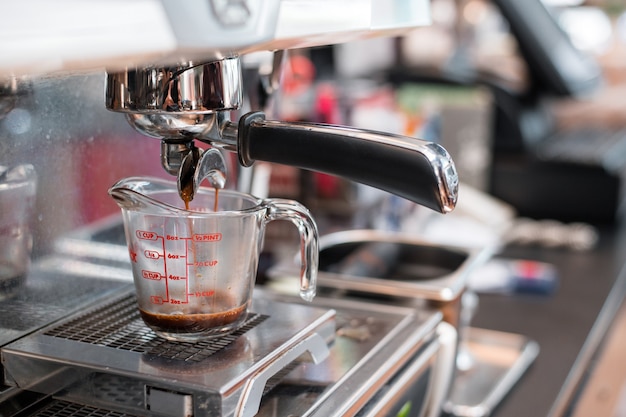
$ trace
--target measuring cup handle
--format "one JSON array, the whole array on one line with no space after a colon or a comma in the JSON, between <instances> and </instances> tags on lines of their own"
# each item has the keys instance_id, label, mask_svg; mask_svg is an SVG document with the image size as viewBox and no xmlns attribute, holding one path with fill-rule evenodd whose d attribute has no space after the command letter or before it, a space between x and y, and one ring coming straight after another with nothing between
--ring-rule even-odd
<instances>
[{"instance_id":1,"label":"measuring cup handle","mask_svg":"<svg viewBox=\"0 0 626 417\"><path fill-rule=\"evenodd\" d=\"M318 231L317 226L308 209L296 201L276 198L270 198L265 200L268 210L266 217L266 223L275 220L287 220L292 222L298 229L300 236L301 269L300 280L300 294L301 298L307 301L311 301L315 297L319 255L318 248Z\"/></svg>"}]
</instances>

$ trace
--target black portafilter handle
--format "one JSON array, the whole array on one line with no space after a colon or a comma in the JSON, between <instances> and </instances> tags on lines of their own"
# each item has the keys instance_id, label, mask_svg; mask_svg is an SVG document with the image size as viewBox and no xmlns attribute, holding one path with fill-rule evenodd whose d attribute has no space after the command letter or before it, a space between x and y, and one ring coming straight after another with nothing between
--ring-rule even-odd
<instances>
[{"instance_id":1,"label":"black portafilter handle","mask_svg":"<svg viewBox=\"0 0 626 417\"><path fill-rule=\"evenodd\" d=\"M237 145L240 162L245 166L250 166L256 160L278 163L338 176L392 193L439 212L446 213L452 211L456 203L458 191L458 176L453 162L447 151L436 143L409 137L348 127L311 123L297 123L265 120L263 112L253 112L244 115L239 119Z\"/></svg>"}]
</instances>

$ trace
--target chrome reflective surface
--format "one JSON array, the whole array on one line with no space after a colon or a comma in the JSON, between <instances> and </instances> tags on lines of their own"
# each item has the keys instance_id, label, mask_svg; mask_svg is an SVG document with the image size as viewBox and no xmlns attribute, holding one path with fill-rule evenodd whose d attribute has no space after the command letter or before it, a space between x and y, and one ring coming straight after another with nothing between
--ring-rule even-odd
<instances>
[{"instance_id":1,"label":"chrome reflective surface","mask_svg":"<svg viewBox=\"0 0 626 417\"><path fill-rule=\"evenodd\" d=\"M208 136L207 132L211 132L215 125L216 121L214 113L198 114L194 113L188 114L149 113L147 114L135 113L137 114L127 114L126 118L132 127L139 132L147 136L159 139L167 138L168 142L190 141L194 138L201 136Z\"/></svg>"},{"instance_id":2,"label":"chrome reflective surface","mask_svg":"<svg viewBox=\"0 0 626 417\"><path fill-rule=\"evenodd\" d=\"M240 62L238 56L205 63L187 62L178 66L133 68L123 72L112 72L107 74L107 90L106 107L112 111L139 113L203 113L236 109L242 105L242 86Z\"/></svg>"}]
</instances>

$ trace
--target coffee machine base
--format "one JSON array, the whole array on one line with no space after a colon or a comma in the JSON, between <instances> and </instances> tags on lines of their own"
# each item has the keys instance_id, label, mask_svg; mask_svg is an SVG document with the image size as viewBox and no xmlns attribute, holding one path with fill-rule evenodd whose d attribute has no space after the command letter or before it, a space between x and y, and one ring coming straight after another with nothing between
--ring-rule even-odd
<instances>
[{"instance_id":1,"label":"coffee machine base","mask_svg":"<svg viewBox=\"0 0 626 417\"><path fill-rule=\"evenodd\" d=\"M435 416L440 410L451 379L451 363L456 342L456 331L441 320L441 313L373 305L346 300L316 299L312 305L296 300L278 300L262 290L256 291L248 321L239 331L229 336L198 343L172 342L159 338L141 322L132 289L125 288L117 295L2 347L5 382L17 391L38 393L45 398L37 403L35 415L47 415L60 407L85 407L89 410L108 410L106 415L197 416L307 415L317 416L340 415L396 415L404 407L412 408L411 416Z\"/></svg>"}]
</instances>

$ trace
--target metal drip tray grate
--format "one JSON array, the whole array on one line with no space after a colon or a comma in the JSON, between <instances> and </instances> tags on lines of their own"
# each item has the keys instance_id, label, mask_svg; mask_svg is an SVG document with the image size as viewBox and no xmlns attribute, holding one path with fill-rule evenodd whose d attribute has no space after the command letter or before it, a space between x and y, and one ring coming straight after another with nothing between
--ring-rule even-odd
<instances>
[{"instance_id":1,"label":"metal drip tray grate","mask_svg":"<svg viewBox=\"0 0 626 417\"><path fill-rule=\"evenodd\" d=\"M242 335L267 319L267 315L250 313L243 326L234 332L219 338L194 343L178 342L171 342L160 338L144 324L138 311L134 295L129 295L116 302L106 305L91 312L77 317L59 326L46 330L45 335L69 340L83 342L118 349L150 354L162 358L193 362L199 362L230 345Z\"/></svg>"},{"instance_id":2,"label":"metal drip tray grate","mask_svg":"<svg viewBox=\"0 0 626 417\"><path fill-rule=\"evenodd\" d=\"M45 407L32 414L29 414L29 417L132 417L132 415L98 408L94 407L77 404L65 401L60 401L56 400L49 404Z\"/></svg>"}]
</instances>

